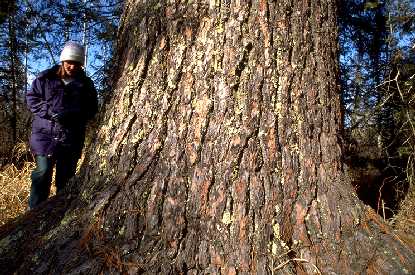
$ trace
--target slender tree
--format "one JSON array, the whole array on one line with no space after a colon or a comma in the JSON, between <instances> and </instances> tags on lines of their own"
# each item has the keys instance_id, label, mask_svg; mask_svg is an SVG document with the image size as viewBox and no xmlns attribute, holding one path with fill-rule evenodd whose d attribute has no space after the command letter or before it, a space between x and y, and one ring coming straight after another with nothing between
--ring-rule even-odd
<instances>
[{"instance_id":1,"label":"slender tree","mask_svg":"<svg viewBox=\"0 0 415 275\"><path fill-rule=\"evenodd\" d=\"M12 1L5 6L6 10L4 12L6 18L0 25L0 29L2 33L0 37L0 48L3 57L0 63L0 94L4 100L1 103L5 111L4 123L2 126L4 134L1 147L6 149L0 151L3 158L10 150L12 145L16 143L18 137L19 97L23 83L23 65L20 57L21 51L21 30L18 26L18 21L21 16L21 11L15 2Z\"/></svg>"},{"instance_id":2,"label":"slender tree","mask_svg":"<svg viewBox=\"0 0 415 275\"><path fill-rule=\"evenodd\" d=\"M18 85L17 80L18 68L17 47L16 26L15 28L16 22L11 15L8 20L9 42L10 48L10 52L9 50L10 55L9 59L10 61L9 65L11 85L11 113L10 122L12 133L12 141L15 145L17 138L17 101Z\"/></svg>"},{"instance_id":3,"label":"slender tree","mask_svg":"<svg viewBox=\"0 0 415 275\"><path fill-rule=\"evenodd\" d=\"M127 1L118 38L116 84L113 96L101 118L100 128L85 160L81 177L73 183L71 196L58 196L0 233L3 245L0 251L0 264L3 270L25 274L77 274L81 273L212 274L351 274L355 273L386 274L414 273L415 269L414 244L407 241L407 236L394 231L372 210L359 201L343 171L340 134L342 123L338 80L336 10L336 1L194 1L188 4L160 1ZM42 220L41 226L32 222Z\"/></svg>"}]
</instances>

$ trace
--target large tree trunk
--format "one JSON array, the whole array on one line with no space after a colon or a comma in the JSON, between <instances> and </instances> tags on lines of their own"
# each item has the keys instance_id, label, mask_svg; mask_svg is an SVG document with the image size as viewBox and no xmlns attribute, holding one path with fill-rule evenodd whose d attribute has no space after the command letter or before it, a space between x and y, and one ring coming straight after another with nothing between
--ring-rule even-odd
<instances>
[{"instance_id":1,"label":"large tree trunk","mask_svg":"<svg viewBox=\"0 0 415 275\"><path fill-rule=\"evenodd\" d=\"M335 1L202 1L196 1L185 4L133 0L127 2L119 37L119 77L113 96L103 115L96 139L89 149L82 174L70 198L58 197L43 207L54 207L55 223L49 219L37 228L3 229L1 257L2 265L9 259L7 270L25 274L48 273L52 274L145 273L178 274L307 274L402 274L415 272L415 246L405 236L393 231L380 217L358 200L343 172L339 137L342 119L338 87L336 11ZM11 254L24 248L27 255L10 264ZM29 215L42 216L46 210L41 209ZM66 212L63 200L72 204ZM26 241L30 232L32 241L30 246Z\"/></svg>"}]
</instances>

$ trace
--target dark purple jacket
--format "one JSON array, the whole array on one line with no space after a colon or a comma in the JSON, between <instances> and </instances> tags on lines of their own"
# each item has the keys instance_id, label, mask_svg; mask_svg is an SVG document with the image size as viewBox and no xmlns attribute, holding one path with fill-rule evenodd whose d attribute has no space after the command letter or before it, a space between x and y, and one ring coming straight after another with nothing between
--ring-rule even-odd
<instances>
[{"instance_id":1,"label":"dark purple jacket","mask_svg":"<svg viewBox=\"0 0 415 275\"><path fill-rule=\"evenodd\" d=\"M57 72L59 64L41 73L33 82L31 90L26 95L28 107L33 114L32 133L30 140L31 150L35 155L56 156L61 153L79 157L83 148L85 136L85 129L87 121L93 118L97 111L97 97L95 88L91 79L82 72L70 83L65 85L62 80L58 77ZM65 118L64 122L53 118L57 114Z\"/></svg>"}]
</instances>

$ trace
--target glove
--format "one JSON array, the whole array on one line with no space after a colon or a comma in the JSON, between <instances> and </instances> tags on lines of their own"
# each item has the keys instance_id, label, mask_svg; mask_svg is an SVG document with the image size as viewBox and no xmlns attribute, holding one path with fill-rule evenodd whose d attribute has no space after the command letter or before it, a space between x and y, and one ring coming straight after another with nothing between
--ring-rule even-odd
<instances>
[{"instance_id":1,"label":"glove","mask_svg":"<svg viewBox=\"0 0 415 275\"><path fill-rule=\"evenodd\" d=\"M51 116L52 120L58 123L63 126L70 127L72 127L80 123L80 116L78 112L73 112L67 111L69 112L63 112L54 114Z\"/></svg>"},{"instance_id":2,"label":"glove","mask_svg":"<svg viewBox=\"0 0 415 275\"><path fill-rule=\"evenodd\" d=\"M65 125L67 115L64 113L54 113L51 115L51 119L56 122L63 125L64 123Z\"/></svg>"}]
</instances>

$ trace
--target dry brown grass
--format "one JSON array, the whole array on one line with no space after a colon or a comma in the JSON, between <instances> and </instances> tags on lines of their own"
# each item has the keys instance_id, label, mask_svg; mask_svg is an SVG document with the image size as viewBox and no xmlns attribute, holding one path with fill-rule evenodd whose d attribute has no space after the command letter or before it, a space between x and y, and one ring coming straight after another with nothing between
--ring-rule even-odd
<instances>
[{"instance_id":1,"label":"dry brown grass","mask_svg":"<svg viewBox=\"0 0 415 275\"><path fill-rule=\"evenodd\" d=\"M0 173L0 187L1 191L0 198L0 226L24 212L27 207L28 197L30 189L30 175L31 171L34 167L34 163L26 162L21 169L17 169L15 165L11 164L4 167Z\"/></svg>"},{"instance_id":2,"label":"dry brown grass","mask_svg":"<svg viewBox=\"0 0 415 275\"><path fill-rule=\"evenodd\" d=\"M409 163L408 161L407 178L409 183L409 187L405 199L401 203L399 213L394 217L393 221L395 222L396 228L404 231L412 235L415 242L415 161L411 157Z\"/></svg>"},{"instance_id":3,"label":"dry brown grass","mask_svg":"<svg viewBox=\"0 0 415 275\"><path fill-rule=\"evenodd\" d=\"M27 159L23 159L23 157L27 152L27 146L23 143L19 143L14 148L12 156L12 163L8 164L1 168L0 173L0 226L23 213L27 208L28 197L30 190L30 175L35 165L34 163ZM14 164L18 162L18 167Z\"/></svg>"}]
</instances>

